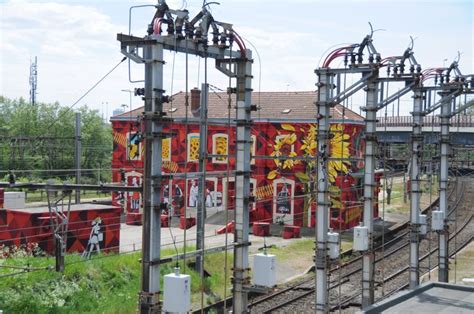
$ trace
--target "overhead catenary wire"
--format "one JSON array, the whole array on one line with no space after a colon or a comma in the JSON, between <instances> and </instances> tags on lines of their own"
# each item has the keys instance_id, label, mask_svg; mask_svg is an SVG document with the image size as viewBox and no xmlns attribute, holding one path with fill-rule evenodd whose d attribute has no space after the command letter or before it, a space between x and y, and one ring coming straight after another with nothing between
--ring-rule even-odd
<instances>
[{"instance_id":1,"label":"overhead catenary wire","mask_svg":"<svg viewBox=\"0 0 474 314\"><path fill-rule=\"evenodd\" d=\"M103 76L95 83L82 95L71 105L63 112L59 115L57 119L52 122L46 129L46 130L50 130L53 125L58 121L76 105L83 99L95 88L104 80L122 63L128 58L124 57L115 65Z\"/></svg>"}]
</instances>

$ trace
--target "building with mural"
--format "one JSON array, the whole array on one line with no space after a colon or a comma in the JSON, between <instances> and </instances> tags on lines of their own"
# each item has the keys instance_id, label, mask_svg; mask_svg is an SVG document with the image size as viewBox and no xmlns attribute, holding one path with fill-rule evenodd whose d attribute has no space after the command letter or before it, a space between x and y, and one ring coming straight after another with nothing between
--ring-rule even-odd
<instances>
[{"instance_id":1,"label":"building with mural","mask_svg":"<svg viewBox=\"0 0 474 314\"><path fill-rule=\"evenodd\" d=\"M251 191L253 198L250 221L262 221L309 227L315 225L315 198L314 187L316 180L317 121L316 117L315 92L253 92L252 99L258 110L252 113L251 180ZM363 206L363 156L364 142L362 117L338 104L332 110L330 149L331 158L327 172L327 178L330 182L331 204L331 227L338 229L349 228L360 223ZM206 190L206 207L218 210L234 210L234 177L227 175L235 167L235 98L223 92L210 92L208 103L208 135L206 139L208 148ZM164 110L172 122L166 122L164 130L173 135L162 140L163 173L192 173L198 171L199 149L200 138L199 133L200 91L194 88L189 95L189 106L185 105L186 93L180 92L172 96L172 102L164 104ZM143 107L111 117L114 138L113 167L113 178L115 182L125 181L129 185L140 185L142 180L143 158L144 151L141 118ZM174 213L183 214L185 207L191 209L197 205L198 184L196 179L180 178L163 183L163 200ZM114 193L114 201L126 207L128 224L140 224L142 208L140 193ZM292 157L292 159L279 159L275 157Z\"/></svg>"}]
</instances>

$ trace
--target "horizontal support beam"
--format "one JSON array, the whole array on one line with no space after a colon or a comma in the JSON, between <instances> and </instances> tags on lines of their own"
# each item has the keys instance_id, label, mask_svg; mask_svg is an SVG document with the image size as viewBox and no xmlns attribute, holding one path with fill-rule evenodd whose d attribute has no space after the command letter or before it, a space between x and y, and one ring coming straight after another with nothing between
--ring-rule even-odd
<instances>
[{"instance_id":1,"label":"horizontal support beam","mask_svg":"<svg viewBox=\"0 0 474 314\"><path fill-rule=\"evenodd\" d=\"M201 256L203 253L206 254L216 253L219 252L233 249L235 245L236 244L232 243L225 246L214 247L202 250L203 249L196 250L191 252L187 252L186 254L183 253L163 258L159 260L153 261L150 263L155 264L161 264L175 261L182 260L186 257L187 258L192 258L197 256Z\"/></svg>"},{"instance_id":2,"label":"horizontal support beam","mask_svg":"<svg viewBox=\"0 0 474 314\"><path fill-rule=\"evenodd\" d=\"M7 182L0 182L0 188L22 188L36 190L36 189L51 190L61 190L66 191L71 190L88 190L97 191L120 192L122 191L127 192L142 192L143 188L140 186L136 187L136 186L107 185L98 185L76 184L58 184L36 183L19 183L11 184Z\"/></svg>"},{"instance_id":3,"label":"horizontal support beam","mask_svg":"<svg viewBox=\"0 0 474 314\"><path fill-rule=\"evenodd\" d=\"M117 34L117 40L121 42L122 50L126 47L143 47L147 45L162 44L164 49L195 55L217 59L226 57L237 58L241 58L241 53L238 51L232 51L226 48L212 45L205 47L202 43L198 43L191 39L178 39L173 36L169 36L153 35L148 38L137 37L124 34Z\"/></svg>"}]
</instances>

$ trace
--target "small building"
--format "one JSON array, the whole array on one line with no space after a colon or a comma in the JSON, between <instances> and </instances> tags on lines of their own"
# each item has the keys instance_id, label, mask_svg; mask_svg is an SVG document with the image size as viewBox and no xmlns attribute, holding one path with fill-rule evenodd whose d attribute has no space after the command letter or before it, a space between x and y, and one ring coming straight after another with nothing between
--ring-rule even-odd
<instances>
[{"instance_id":1,"label":"small building","mask_svg":"<svg viewBox=\"0 0 474 314\"><path fill-rule=\"evenodd\" d=\"M251 145L251 192L254 197L251 210L251 221L263 221L309 227L314 226L316 205L314 191L317 170L316 157L317 145L316 92L253 92L252 100L259 110L252 113ZM330 160L326 178L331 184L331 228L346 229L358 224L363 210L363 175L364 123L362 117L341 105L336 105L331 111L331 135L329 151L334 159ZM234 177L225 175L227 170L233 171L235 164L235 96L222 92L209 92L208 107L208 135L206 139L208 152L213 157L207 158L206 207L216 210L234 210ZM164 130L174 135L162 140L163 173L190 173L198 171L199 146L201 139L199 135L200 90L194 89L189 92L189 107L185 105L186 93L180 92L172 96L172 102L164 104L164 111L172 121L164 124ZM142 181L144 145L143 147L141 115L144 109L140 108L111 117L114 141L112 166L114 182L126 181L127 185L140 185ZM197 179L179 179L163 183L163 199L174 211L183 214L185 206L192 210L196 205ZM142 207L139 193L114 193L114 201L123 203L127 212L127 224L140 223ZM279 156L296 158L284 160L274 158Z\"/></svg>"},{"instance_id":2,"label":"small building","mask_svg":"<svg viewBox=\"0 0 474 314\"><path fill-rule=\"evenodd\" d=\"M61 221L64 217L55 214L56 210L52 210L53 216L51 217L50 211L47 205L33 204L25 204L25 192L5 192L0 188L0 247L14 247L26 249L36 245L44 251L54 255L53 226L53 221ZM120 220L121 208L117 206L88 203L71 204L69 216L67 222L67 236L66 251L71 252L78 252L82 253L85 251L118 252L120 241ZM56 206L64 206L61 210L67 211L67 202Z\"/></svg>"}]
</instances>

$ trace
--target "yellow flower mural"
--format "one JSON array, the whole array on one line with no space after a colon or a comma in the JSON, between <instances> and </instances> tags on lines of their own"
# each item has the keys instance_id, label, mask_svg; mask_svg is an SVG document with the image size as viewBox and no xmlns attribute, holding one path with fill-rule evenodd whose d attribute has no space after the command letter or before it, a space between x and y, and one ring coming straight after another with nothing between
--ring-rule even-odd
<instances>
[{"instance_id":1,"label":"yellow flower mural","mask_svg":"<svg viewBox=\"0 0 474 314\"><path fill-rule=\"evenodd\" d=\"M349 150L350 142L349 144L350 135L345 133L344 132L344 125L340 124L333 124L330 128L331 139L330 140L330 157L335 158L350 158ZM346 160L329 160L328 167L329 181L334 182L339 172L346 174L349 172L350 162Z\"/></svg>"},{"instance_id":2,"label":"yellow flower mural","mask_svg":"<svg viewBox=\"0 0 474 314\"><path fill-rule=\"evenodd\" d=\"M171 160L170 151L170 143L171 139L169 138L164 138L166 139L162 139L162 158L164 161L168 161Z\"/></svg>"},{"instance_id":3,"label":"yellow flower mural","mask_svg":"<svg viewBox=\"0 0 474 314\"><path fill-rule=\"evenodd\" d=\"M304 136L303 141L302 140L303 144L301 147L302 152L303 151L305 156L316 156L317 147L317 143L316 139L317 131L316 125L311 125L309 129L308 128L308 133ZM301 130L304 132L304 129Z\"/></svg>"},{"instance_id":4,"label":"yellow flower mural","mask_svg":"<svg viewBox=\"0 0 474 314\"><path fill-rule=\"evenodd\" d=\"M227 137L225 136L219 136L215 138L215 154L218 155L227 155L228 153L227 149L228 149ZM224 156L215 157L216 161L227 161L227 158Z\"/></svg>"},{"instance_id":5,"label":"yellow flower mural","mask_svg":"<svg viewBox=\"0 0 474 314\"><path fill-rule=\"evenodd\" d=\"M199 148L200 142L199 135L194 134L190 134L188 138L188 161L192 162L200 160L199 159Z\"/></svg>"},{"instance_id":6,"label":"yellow flower mural","mask_svg":"<svg viewBox=\"0 0 474 314\"><path fill-rule=\"evenodd\" d=\"M344 133L344 125L340 124L332 124L330 127L330 149L329 153L331 158L349 158L350 135ZM297 136L293 126L286 124L281 128L294 132L278 136L275 140L275 144L273 144L273 151L270 156L280 157L282 156L295 157L299 155L294 150L294 146L297 140ZM303 157L315 157L317 154L317 125L313 124L307 129L300 129L304 135L302 140L300 149ZM346 160L330 160L328 163L328 179L332 184L335 180L339 173L347 174L351 163ZM275 165L279 168L270 172L267 176L268 179L274 179L279 172L279 169L290 169L301 162L297 160L286 160L274 159ZM315 159L306 161L307 168L307 172L304 177L301 172L296 175L301 178L307 178L316 165Z\"/></svg>"},{"instance_id":7,"label":"yellow flower mural","mask_svg":"<svg viewBox=\"0 0 474 314\"><path fill-rule=\"evenodd\" d=\"M295 129L291 125L285 124L281 127L286 130L293 131L293 133L286 134L277 136L275 140L275 144L269 146L273 146L273 151L269 156L280 157L295 157L298 155L294 150L294 145L297 139L296 133L294 133ZM281 169L290 169L301 162L297 160L287 159L279 159L275 158L274 162L278 169L273 170L268 173L267 178L271 180L275 178L279 173Z\"/></svg>"}]
</instances>

